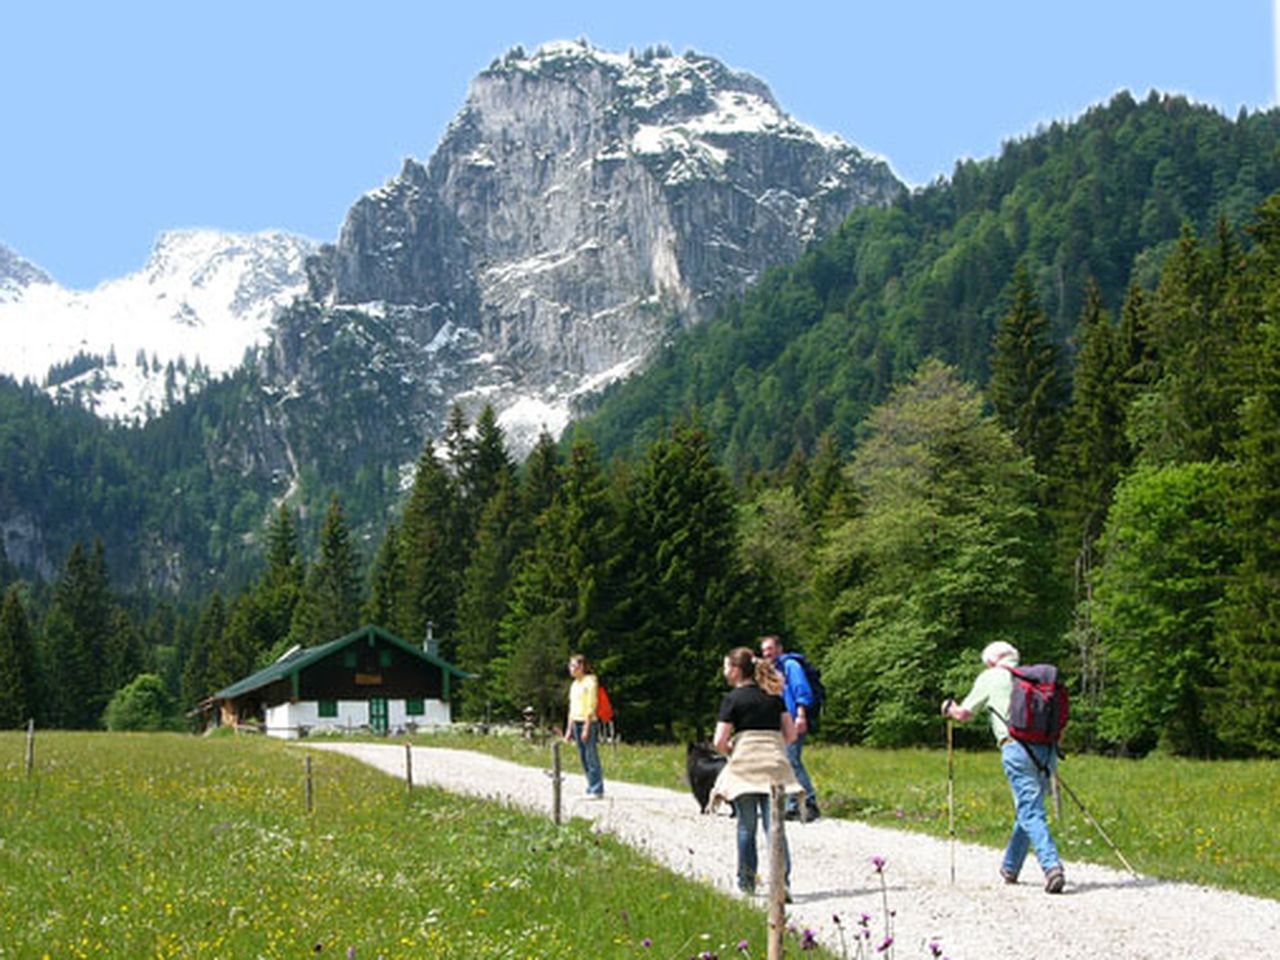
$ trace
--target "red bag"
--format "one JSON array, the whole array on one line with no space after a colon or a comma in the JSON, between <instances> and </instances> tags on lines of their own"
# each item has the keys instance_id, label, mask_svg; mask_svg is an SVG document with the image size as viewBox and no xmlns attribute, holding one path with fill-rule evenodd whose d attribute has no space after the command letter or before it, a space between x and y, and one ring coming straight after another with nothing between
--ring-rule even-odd
<instances>
[{"instance_id":1,"label":"red bag","mask_svg":"<svg viewBox=\"0 0 1280 960\"><path fill-rule=\"evenodd\" d=\"M597 688L597 702L596 717L598 721L605 724L612 723L614 719L614 710L604 687L598 681Z\"/></svg>"},{"instance_id":2,"label":"red bag","mask_svg":"<svg viewBox=\"0 0 1280 960\"><path fill-rule=\"evenodd\" d=\"M1007 721L1010 736L1015 740L1038 744L1058 744L1069 717L1069 696L1065 684L1059 682L1057 668L1046 663L1017 668L1006 666L1013 678L1013 689Z\"/></svg>"}]
</instances>

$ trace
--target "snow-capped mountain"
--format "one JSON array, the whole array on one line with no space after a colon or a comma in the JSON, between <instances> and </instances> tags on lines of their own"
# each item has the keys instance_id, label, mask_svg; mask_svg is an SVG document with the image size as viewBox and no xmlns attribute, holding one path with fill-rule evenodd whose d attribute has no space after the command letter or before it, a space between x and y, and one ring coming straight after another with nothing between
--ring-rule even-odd
<instances>
[{"instance_id":1,"label":"snow-capped mountain","mask_svg":"<svg viewBox=\"0 0 1280 960\"><path fill-rule=\"evenodd\" d=\"M273 312L306 291L304 260L317 249L313 241L280 232L239 235L206 230L187 230L162 233L144 269L86 292L65 289L28 262L0 247L0 372L38 383L55 395L74 394L101 415L114 418L143 418L164 408L175 397L204 379L228 373L245 361L247 350L267 344Z\"/></svg>"},{"instance_id":2,"label":"snow-capped mountain","mask_svg":"<svg viewBox=\"0 0 1280 960\"><path fill-rule=\"evenodd\" d=\"M0 304L8 303L21 298L28 288L36 285L52 283L52 279L39 268L4 245L0 243Z\"/></svg>"},{"instance_id":3,"label":"snow-capped mountain","mask_svg":"<svg viewBox=\"0 0 1280 960\"><path fill-rule=\"evenodd\" d=\"M622 55L601 51L581 42L558 42L528 54L516 48L474 79L467 100L426 165L407 159L398 178L354 203L335 245L324 247L311 264L311 298L336 323L368 325L352 337L418 384L397 414L416 419L420 436L436 435L453 400L473 409L488 401L520 447L544 425L557 434L573 413L575 399L631 372L672 332L703 320L774 265L792 260L860 205L887 203L904 188L886 164L833 136L822 135L785 114L763 82L706 56L658 51ZM288 348L291 342L310 350L323 341L291 338L277 342L276 368L295 378L314 365ZM451 352L425 350L444 331L450 333Z\"/></svg>"}]
</instances>

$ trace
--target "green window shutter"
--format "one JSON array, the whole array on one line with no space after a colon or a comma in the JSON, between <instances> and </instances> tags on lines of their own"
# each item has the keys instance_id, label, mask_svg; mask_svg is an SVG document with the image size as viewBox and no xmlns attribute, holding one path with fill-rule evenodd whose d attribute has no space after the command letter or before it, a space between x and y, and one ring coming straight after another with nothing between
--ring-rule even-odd
<instances>
[{"instance_id":1,"label":"green window shutter","mask_svg":"<svg viewBox=\"0 0 1280 960\"><path fill-rule=\"evenodd\" d=\"M318 701L318 715L322 718L336 718L338 714L337 705L337 701L333 699L322 699Z\"/></svg>"},{"instance_id":2,"label":"green window shutter","mask_svg":"<svg viewBox=\"0 0 1280 960\"><path fill-rule=\"evenodd\" d=\"M392 664L392 652L388 649L381 649L379 652L379 663L380 667L390 667Z\"/></svg>"},{"instance_id":3,"label":"green window shutter","mask_svg":"<svg viewBox=\"0 0 1280 960\"><path fill-rule=\"evenodd\" d=\"M421 716L425 714L424 698L408 698L406 701L406 714L409 716Z\"/></svg>"},{"instance_id":4,"label":"green window shutter","mask_svg":"<svg viewBox=\"0 0 1280 960\"><path fill-rule=\"evenodd\" d=\"M343 655L343 665L347 668L355 668L357 665L357 656L355 650L346 650Z\"/></svg>"}]
</instances>

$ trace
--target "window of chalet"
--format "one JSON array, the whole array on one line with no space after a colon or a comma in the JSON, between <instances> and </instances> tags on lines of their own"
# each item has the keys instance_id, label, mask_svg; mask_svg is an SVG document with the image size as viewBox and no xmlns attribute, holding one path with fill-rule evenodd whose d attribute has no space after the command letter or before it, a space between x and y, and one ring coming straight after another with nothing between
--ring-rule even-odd
<instances>
[{"instance_id":1,"label":"window of chalet","mask_svg":"<svg viewBox=\"0 0 1280 960\"><path fill-rule=\"evenodd\" d=\"M379 666L384 668L392 666L392 653L390 649L379 649Z\"/></svg>"},{"instance_id":2,"label":"window of chalet","mask_svg":"<svg viewBox=\"0 0 1280 960\"><path fill-rule=\"evenodd\" d=\"M320 699L318 702L318 716L321 718L336 718L338 714L337 703L336 699Z\"/></svg>"},{"instance_id":3,"label":"window of chalet","mask_svg":"<svg viewBox=\"0 0 1280 960\"><path fill-rule=\"evenodd\" d=\"M346 650L343 655L343 666L346 668L355 668L357 665L357 654L355 650Z\"/></svg>"},{"instance_id":4,"label":"window of chalet","mask_svg":"<svg viewBox=\"0 0 1280 960\"><path fill-rule=\"evenodd\" d=\"M425 714L424 698L408 698L406 701L406 714L409 716L421 716Z\"/></svg>"}]
</instances>

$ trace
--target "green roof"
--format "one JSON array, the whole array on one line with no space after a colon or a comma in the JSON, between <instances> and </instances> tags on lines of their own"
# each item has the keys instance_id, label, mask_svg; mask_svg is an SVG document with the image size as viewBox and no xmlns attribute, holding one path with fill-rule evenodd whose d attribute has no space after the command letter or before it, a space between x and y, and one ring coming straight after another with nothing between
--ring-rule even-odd
<instances>
[{"instance_id":1,"label":"green roof","mask_svg":"<svg viewBox=\"0 0 1280 960\"><path fill-rule=\"evenodd\" d=\"M399 647L408 653L462 679L469 679L475 676L408 642L376 626L368 625L342 637L313 647L293 650L269 666L222 689L212 695L211 700L221 700L232 699L298 674L302 670L349 645L373 636Z\"/></svg>"}]
</instances>

